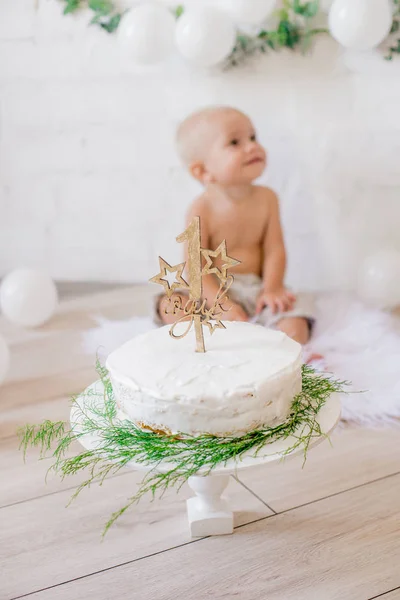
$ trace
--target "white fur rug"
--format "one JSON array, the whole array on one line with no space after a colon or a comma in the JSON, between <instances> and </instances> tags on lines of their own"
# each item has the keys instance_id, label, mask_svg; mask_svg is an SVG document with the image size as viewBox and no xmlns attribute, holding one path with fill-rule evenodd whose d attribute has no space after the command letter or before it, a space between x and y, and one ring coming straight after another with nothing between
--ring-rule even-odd
<instances>
[{"instance_id":1,"label":"white fur rug","mask_svg":"<svg viewBox=\"0 0 400 600\"><path fill-rule=\"evenodd\" d=\"M316 329L308 350L324 354L328 372L333 372L335 377L351 381L350 394L342 395L342 420L369 426L397 424L396 418L400 418L400 334L399 321L387 313L367 308L357 301L346 296L334 295L322 295L317 299L318 319ZM86 352L93 355L97 354L103 359L117 347L129 339L154 327L151 318L134 318L123 321L112 321L97 317L98 327L83 333L83 345Z\"/></svg>"}]
</instances>

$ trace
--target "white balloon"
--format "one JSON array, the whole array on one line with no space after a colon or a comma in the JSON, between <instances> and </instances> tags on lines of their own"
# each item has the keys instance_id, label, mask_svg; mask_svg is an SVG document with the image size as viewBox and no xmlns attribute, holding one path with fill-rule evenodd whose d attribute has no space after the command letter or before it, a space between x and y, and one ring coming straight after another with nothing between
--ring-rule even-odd
<instances>
[{"instance_id":1,"label":"white balloon","mask_svg":"<svg viewBox=\"0 0 400 600\"><path fill-rule=\"evenodd\" d=\"M121 48L136 64L153 64L162 61L173 51L174 46L175 19L168 7L155 3L146 3L137 6L130 10L122 19L117 31L118 33L118 40Z\"/></svg>"},{"instance_id":2,"label":"white balloon","mask_svg":"<svg viewBox=\"0 0 400 600\"><path fill-rule=\"evenodd\" d=\"M35 327L41 325L50 319L54 313L58 300L58 296L56 287L52 279L47 274L31 269L18 269L6 275L0 287L0 307L6 318L19 325L26 327Z\"/></svg>"},{"instance_id":3,"label":"white balloon","mask_svg":"<svg viewBox=\"0 0 400 600\"><path fill-rule=\"evenodd\" d=\"M329 27L331 35L343 46L350 49L359 50L366 50L371 49L379 45L387 36L391 28L393 17L390 0L334 0L329 13Z\"/></svg>"},{"instance_id":4,"label":"white balloon","mask_svg":"<svg viewBox=\"0 0 400 600\"><path fill-rule=\"evenodd\" d=\"M196 65L206 67L210 67L219 63L227 57L233 49L236 38L236 30L231 20L227 14L217 9L210 7L205 7L201 9L187 9L178 20L176 28L176 43L179 50L184 57Z\"/></svg>"},{"instance_id":5,"label":"white balloon","mask_svg":"<svg viewBox=\"0 0 400 600\"><path fill-rule=\"evenodd\" d=\"M392 308L400 305L400 252L395 250L386 249L368 257L362 265L359 272L358 285L358 291L361 298L372 305L381 308Z\"/></svg>"},{"instance_id":6,"label":"white balloon","mask_svg":"<svg viewBox=\"0 0 400 600\"><path fill-rule=\"evenodd\" d=\"M9 350L6 342L0 334L0 384L4 381L6 375L9 367L9 363L10 359L9 354Z\"/></svg>"},{"instance_id":7,"label":"white balloon","mask_svg":"<svg viewBox=\"0 0 400 600\"><path fill-rule=\"evenodd\" d=\"M234 22L252 25L258 25L266 20L271 15L277 4L277 0L219 0L219 6L229 12Z\"/></svg>"}]
</instances>

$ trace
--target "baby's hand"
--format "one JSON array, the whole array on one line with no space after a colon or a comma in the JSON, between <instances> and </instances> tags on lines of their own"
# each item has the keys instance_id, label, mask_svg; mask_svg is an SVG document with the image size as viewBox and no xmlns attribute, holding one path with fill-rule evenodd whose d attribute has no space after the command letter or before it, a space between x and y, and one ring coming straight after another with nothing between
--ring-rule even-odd
<instances>
[{"instance_id":1,"label":"baby's hand","mask_svg":"<svg viewBox=\"0 0 400 600\"><path fill-rule=\"evenodd\" d=\"M259 314L265 306L269 307L273 314L277 312L285 312L292 309L296 299L295 295L283 287L273 291L262 291L257 300L256 307L256 314Z\"/></svg>"},{"instance_id":2,"label":"baby's hand","mask_svg":"<svg viewBox=\"0 0 400 600\"><path fill-rule=\"evenodd\" d=\"M248 321L249 317L241 305L236 303L230 302L230 307L228 311L224 314L223 319L230 321Z\"/></svg>"}]
</instances>

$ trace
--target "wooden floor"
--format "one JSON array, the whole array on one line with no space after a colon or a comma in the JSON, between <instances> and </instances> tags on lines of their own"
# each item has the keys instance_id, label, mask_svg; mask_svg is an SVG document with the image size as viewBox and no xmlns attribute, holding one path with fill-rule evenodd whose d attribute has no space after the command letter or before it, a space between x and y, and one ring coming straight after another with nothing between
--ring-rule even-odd
<instances>
[{"instance_id":1,"label":"wooden floor","mask_svg":"<svg viewBox=\"0 0 400 600\"><path fill-rule=\"evenodd\" d=\"M1 320L0 329L9 341L12 353L12 366L8 381L0 388L0 600L26 597L39 600L213 600L237 598L243 600L363 600L375 598L400 599L400 436L398 430L373 431L350 429L334 433L331 446L326 442L312 452L304 469L300 458L244 472L240 482L232 477L227 492L236 513L236 530L232 536L190 540L184 509L189 489L169 493L162 500L151 503L144 500L119 520L102 543L99 535L107 518L133 491L141 475L128 471L111 478L102 486L85 491L70 507L65 508L79 478L62 482L53 476L43 483L49 460L38 461L36 452L31 450L26 465L22 461L15 432L18 426L49 419L68 419L68 398L95 379L94 357L85 356L80 349L80 332L94 324L92 315L101 314L110 318L122 318L146 312L147 293L139 288L121 289L64 300L55 318L39 334L18 330Z\"/></svg>"}]
</instances>

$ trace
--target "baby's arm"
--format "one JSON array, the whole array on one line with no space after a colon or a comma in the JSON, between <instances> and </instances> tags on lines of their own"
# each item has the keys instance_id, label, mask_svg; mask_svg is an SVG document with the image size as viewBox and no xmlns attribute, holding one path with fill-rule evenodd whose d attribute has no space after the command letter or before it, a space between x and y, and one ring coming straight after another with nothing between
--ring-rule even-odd
<instances>
[{"instance_id":1,"label":"baby's arm","mask_svg":"<svg viewBox=\"0 0 400 600\"><path fill-rule=\"evenodd\" d=\"M279 214L279 205L277 196L270 190L268 190L268 216L263 246L264 255L263 272L263 290L258 299L257 303L256 312L259 313L267 304L274 313L278 311L283 312L291 309L296 297L288 291L284 286L284 279L286 264L286 254L283 237Z\"/></svg>"}]
</instances>

